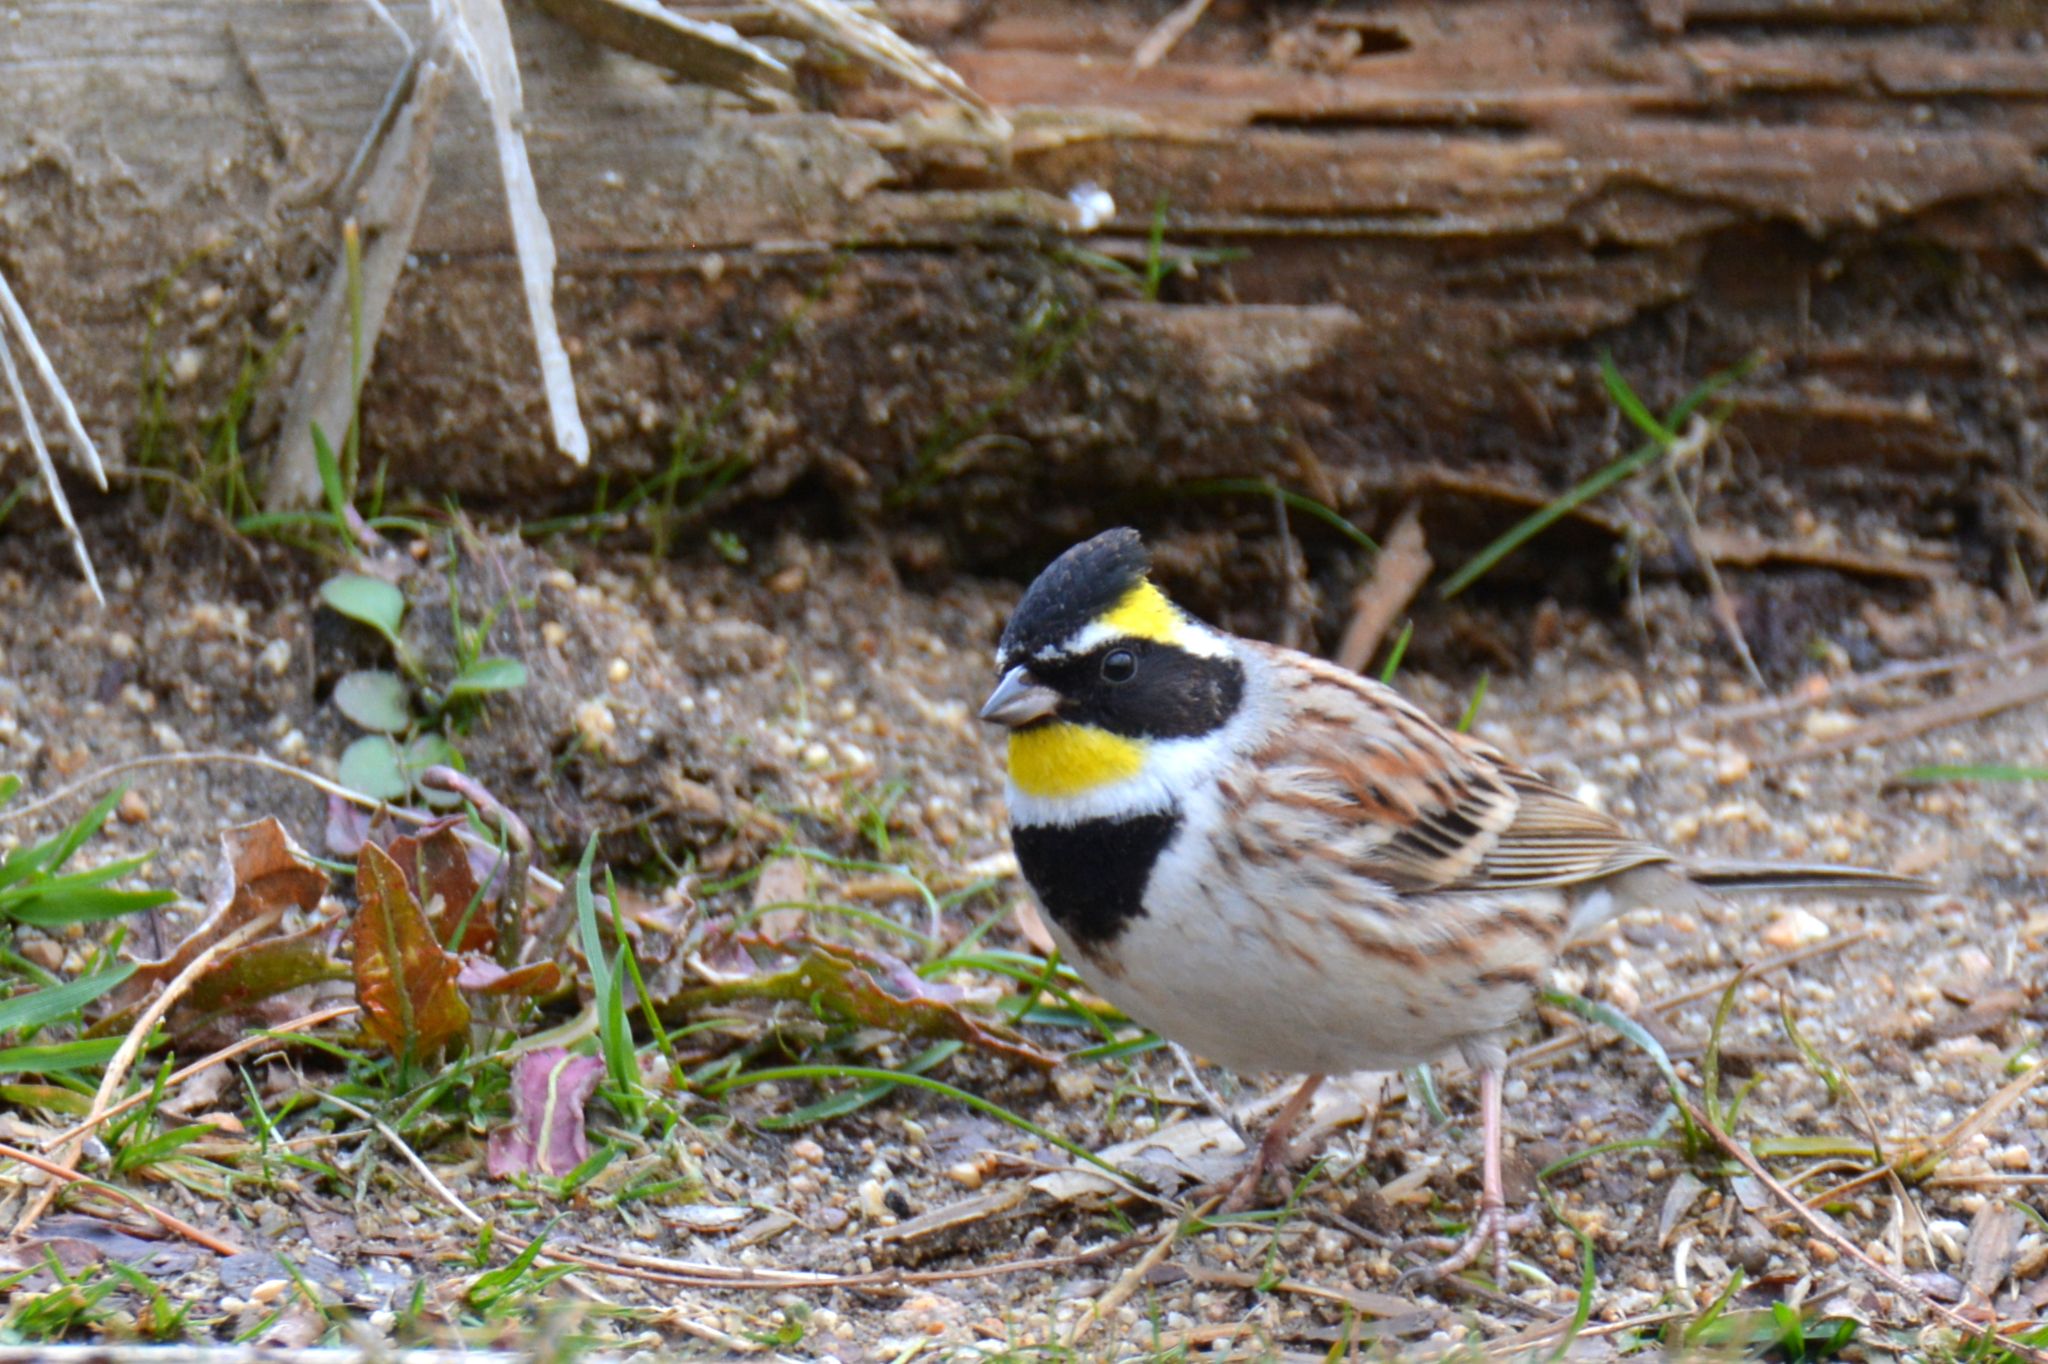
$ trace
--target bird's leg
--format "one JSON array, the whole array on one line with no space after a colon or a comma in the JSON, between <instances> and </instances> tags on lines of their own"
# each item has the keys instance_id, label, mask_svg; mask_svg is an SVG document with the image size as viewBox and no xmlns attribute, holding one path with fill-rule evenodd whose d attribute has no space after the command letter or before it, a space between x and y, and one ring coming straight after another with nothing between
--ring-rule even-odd
<instances>
[{"instance_id":1,"label":"bird's leg","mask_svg":"<svg viewBox=\"0 0 2048 1364\"><path fill-rule=\"evenodd\" d=\"M1508 1260L1510 1231L1525 1229L1532 1221L1526 1214L1511 1216L1507 1213L1502 1166L1502 1071L1498 1065L1486 1065L1480 1071L1483 1155L1482 1160L1482 1189L1478 1215L1470 1235L1444 1259L1403 1277L1442 1278L1456 1273L1472 1265L1489 1246L1492 1250L1495 1280L1504 1280Z\"/></svg>"},{"instance_id":2,"label":"bird's leg","mask_svg":"<svg viewBox=\"0 0 2048 1364\"><path fill-rule=\"evenodd\" d=\"M1259 1143L1248 1167L1232 1188L1219 1210L1226 1213L1242 1211L1252 1205L1268 1172L1275 1169L1285 1169L1289 1162L1291 1132L1325 1077L1316 1073L1305 1077L1276 1114Z\"/></svg>"}]
</instances>

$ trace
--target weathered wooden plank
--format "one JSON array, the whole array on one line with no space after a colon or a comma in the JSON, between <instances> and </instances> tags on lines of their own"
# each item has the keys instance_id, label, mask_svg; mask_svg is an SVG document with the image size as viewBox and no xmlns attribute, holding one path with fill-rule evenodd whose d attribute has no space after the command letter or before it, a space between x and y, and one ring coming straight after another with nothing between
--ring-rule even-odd
<instances>
[{"instance_id":1,"label":"weathered wooden plank","mask_svg":"<svg viewBox=\"0 0 2048 1364\"><path fill-rule=\"evenodd\" d=\"M796 87L816 108L760 115L588 41L527 6L514 6L535 172L562 259L557 302L603 473L617 486L665 466L684 430L721 508L770 500L884 522L910 511L968 557L995 555L1046 529L1018 524L1026 497L1052 528L1212 477L1316 478L1368 522L1423 471L1480 507L1502 487L1542 500L1612 457L1613 421L1594 363L1607 350L1656 403L1753 351L1769 356L1737 418L1734 465L1702 512L1741 525L1805 500L1841 523L1999 537L2003 483L2048 503L2048 273L2039 238L2048 213L2048 5L1878 0L1823 6L1795 0L1416 0L1301 8L1220 2L1157 68L1127 68L1159 7L1118 0L896 0L882 4L1016 124L1005 161L918 95L814 61ZM171 275L155 337L173 430L194 430L228 392L243 353L304 318L337 239L335 191L403 56L365 7L327 0L168 0L147 6L25 0L0 43L0 254L98 433L134 446L150 302ZM371 447L399 479L476 498L582 504L590 490L550 455L487 129L472 92L456 91L433 160L433 186L366 398ZM1099 237L1078 240L1065 196L1085 181L1117 202ZM1144 298L1148 232L1163 210L1169 271ZM396 10L417 34L423 4Z\"/></svg>"}]
</instances>

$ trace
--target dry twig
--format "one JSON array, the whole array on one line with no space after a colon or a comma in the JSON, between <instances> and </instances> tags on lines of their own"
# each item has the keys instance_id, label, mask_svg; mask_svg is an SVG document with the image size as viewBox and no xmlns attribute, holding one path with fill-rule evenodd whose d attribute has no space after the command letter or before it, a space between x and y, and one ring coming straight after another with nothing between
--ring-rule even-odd
<instances>
[{"instance_id":1,"label":"dry twig","mask_svg":"<svg viewBox=\"0 0 2048 1364\"><path fill-rule=\"evenodd\" d=\"M351 1003L332 1006L307 1014L228 1045L172 1073L165 1081L165 1089L172 1088L209 1069L277 1042L278 1035L297 1032L348 1016L358 1011L359 1006ZM149 1091L139 1091L45 1140L43 1144L46 1151L54 1151L63 1144L83 1137L102 1125L146 1102L151 1096Z\"/></svg>"},{"instance_id":2,"label":"dry twig","mask_svg":"<svg viewBox=\"0 0 2048 1364\"><path fill-rule=\"evenodd\" d=\"M364 178L343 233L360 233L360 288L353 287L347 249L331 266L306 334L264 495L266 506L277 509L312 505L322 496L322 481L312 434L316 424L338 449L356 415L361 386L376 351L388 307L403 273L431 178L431 154L441 111L453 84L451 39L444 28L421 50L412 53L396 87L390 117L379 122L356 155Z\"/></svg>"},{"instance_id":3,"label":"dry twig","mask_svg":"<svg viewBox=\"0 0 2048 1364\"><path fill-rule=\"evenodd\" d=\"M198 952L141 1013L107 1066L83 1126L87 1130L101 1121L112 1104L114 1094L121 1088L136 1057L142 1052L157 1023L219 957L243 945L271 927L282 915L281 909L262 914ZM54 1200L59 1186L50 1184L31 1200L12 1230L17 1239L28 1233ZM54 1148L51 1160L67 1172L75 1167L83 1143L75 1138Z\"/></svg>"},{"instance_id":4,"label":"dry twig","mask_svg":"<svg viewBox=\"0 0 2048 1364\"><path fill-rule=\"evenodd\" d=\"M1411 504L1400 516L1385 538L1370 575L1362 581L1354 594L1350 618L1333 660L1353 673L1364 670L1387 631L1426 580L1434 563L1427 551L1416 507Z\"/></svg>"},{"instance_id":5,"label":"dry twig","mask_svg":"<svg viewBox=\"0 0 2048 1364\"><path fill-rule=\"evenodd\" d=\"M1683 723L1665 725L1619 741L1574 750L1540 753L1525 760L1538 766L1568 761L1584 761L1665 747L1699 725L1711 734L1734 725L1780 718L1890 687L2048 652L2048 634L2037 633L2016 638L1993 647L1919 661L1892 664L1830 684L1825 690L1797 693L1699 711Z\"/></svg>"},{"instance_id":6,"label":"dry twig","mask_svg":"<svg viewBox=\"0 0 2048 1364\"><path fill-rule=\"evenodd\" d=\"M1211 4L1211 0L1186 0L1150 31L1133 53L1130 65L1133 70L1145 70L1156 66L1200 20Z\"/></svg>"},{"instance_id":7,"label":"dry twig","mask_svg":"<svg viewBox=\"0 0 2048 1364\"><path fill-rule=\"evenodd\" d=\"M53 1181L44 1192L52 1197L59 1184L71 1183L85 1184L150 1217L168 1230L220 1255L227 1256L244 1253L241 1247L213 1235L121 1189L84 1175L44 1157L6 1144L0 1144L0 1158L15 1160L41 1171L50 1176Z\"/></svg>"},{"instance_id":8,"label":"dry twig","mask_svg":"<svg viewBox=\"0 0 2048 1364\"><path fill-rule=\"evenodd\" d=\"M1813 1234L1855 1263L1882 1285L1974 1340L2006 1350L2015 1358L2035 1364L2048 1364L2048 1352L2025 1345L1999 1334L1994 1325L1982 1326L1925 1294L1903 1276L1876 1261L1829 1218L1812 1209L1791 1190L1775 1178L1756 1156L1735 1140L1704 1112L1682 1096L1674 1096L1694 1123L1765 1188Z\"/></svg>"},{"instance_id":9,"label":"dry twig","mask_svg":"<svg viewBox=\"0 0 2048 1364\"><path fill-rule=\"evenodd\" d=\"M1666 485L1679 509L1691 554L1697 560L1708 589L1713 612L1751 683L1761 691L1767 686L1754 660L1732 600L1724 586L1711 553L1707 551L1694 505L1679 475L1680 464L1696 460L1715 434L1716 427L1703 416L1695 414L1684 432L1667 449L1660 466Z\"/></svg>"},{"instance_id":10,"label":"dry twig","mask_svg":"<svg viewBox=\"0 0 2048 1364\"><path fill-rule=\"evenodd\" d=\"M1757 767L1780 767L1841 753L1865 746L1883 746L1927 732L1983 718L2048 697L2048 668L2035 668L1985 684L1969 692L1871 719L1842 734L1757 760Z\"/></svg>"},{"instance_id":11,"label":"dry twig","mask_svg":"<svg viewBox=\"0 0 2048 1364\"><path fill-rule=\"evenodd\" d=\"M1096 1298L1087 1311L1076 1320L1063 1343L1063 1348L1072 1351L1098 1320L1116 1310L1136 1289L1148 1274L1171 1253L1186 1225L1180 1218L1169 1219L1164 1231L1143 1256L1126 1270L1109 1290ZM1219 1193L1207 1201L1194 1214L1195 1219L1206 1216L1223 1200Z\"/></svg>"},{"instance_id":12,"label":"dry twig","mask_svg":"<svg viewBox=\"0 0 2048 1364\"><path fill-rule=\"evenodd\" d=\"M90 555L74 518L52 458L18 372L6 326L0 324L0 373L29 439L29 443L52 504L96 601L104 607L105 601ZM5 317L0 322L12 321L33 362L38 362L48 384L55 382L48 363L6 283L4 274L0 274L0 305L5 305ZM105 476L89 440L82 445L93 473L104 490ZM54 389L73 424L77 420L60 385ZM81 427L74 431L74 440L84 439Z\"/></svg>"}]
</instances>

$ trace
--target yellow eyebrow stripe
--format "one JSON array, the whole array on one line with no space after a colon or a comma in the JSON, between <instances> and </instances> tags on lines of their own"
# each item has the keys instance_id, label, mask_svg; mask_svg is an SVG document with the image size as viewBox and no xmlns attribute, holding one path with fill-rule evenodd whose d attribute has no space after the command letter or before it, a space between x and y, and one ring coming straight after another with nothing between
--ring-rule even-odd
<instances>
[{"instance_id":1,"label":"yellow eyebrow stripe","mask_svg":"<svg viewBox=\"0 0 2048 1364\"><path fill-rule=\"evenodd\" d=\"M1134 776L1144 767L1143 743L1088 726L1057 722L1012 731L1008 741L1010 778L1019 790L1028 796L1056 799L1070 797Z\"/></svg>"},{"instance_id":2,"label":"yellow eyebrow stripe","mask_svg":"<svg viewBox=\"0 0 2048 1364\"><path fill-rule=\"evenodd\" d=\"M1122 635L1164 643L1178 643L1186 633L1185 618L1163 593L1148 581L1140 581L1100 620L1102 624Z\"/></svg>"}]
</instances>

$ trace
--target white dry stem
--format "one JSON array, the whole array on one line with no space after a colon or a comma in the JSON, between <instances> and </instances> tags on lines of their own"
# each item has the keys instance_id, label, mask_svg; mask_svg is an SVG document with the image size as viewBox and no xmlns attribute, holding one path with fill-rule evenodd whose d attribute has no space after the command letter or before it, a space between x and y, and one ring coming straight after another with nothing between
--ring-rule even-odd
<instances>
[{"instance_id":1,"label":"white dry stem","mask_svg":"<svg viewBox=\"0 0 2048 1364\"><path fill-rule=\"evenodd\" d=\"M770 0L773 7L820 41L841 46L860 60L895 75L918 88L954 101L994 141L1006 145L1012 136L1012 126L953 70L924 49L903 38L885 24L842 0Z\"/></svg>"},{"instance_id":2,"label":"white dry stem","mask_svg":"<svg viewBox=\"0 0 2048 1364\"><path fill-rule=\"evenodd\" d=\"M492 123L512 230L557 448L579 464L588 463L589 437L580 415L569 357L561 342L552 300L556 259L550 228L540 205L524 139L518 125L523 116L521 87L514 50L502 0L436 0L434 10L452 19L456 45L478 82Z\"/></svg>"},{"instance_id":3,"label":"white dry stem","mask_svg":"<svg viewBox=\"0 0 2048 1364\"><path fill-rule=\"evenodd\" d=\"M96 447L84 428L74 405L4 275L0 272L0 319L12 328L31 364L54 400L81 459L101 490L107 487L106 475ZM4 340L4 328L0 328L0 340Z\"/></svg>"},{"instance_id":4,"label":"white dry stem","mask_svg":"<svg viewBox=\"0 0 2048 1364\"><path fill-rule=\"evenodd\" d=\"M98 1123L125 1082L130 1069L147 1044L156 1025L216 961L252 941L279 921L283 911L271 908L198 952L140 1013L111 1060L107 1064L87 1116L86 1131ZM26 1237L59 1193L60 1182L47 1183L19 1216L11 1234L18 1239ZM75 1169L83 1143L75 1138L57 1144L52 1153L53 1163L67 1171Z\"/></svg>"},{"instance_id":5,"label":"white dry stem","mask_svg":"<svg viewBox=\"0 0 2048 1364\"><path fill-rule=\"evenodd\" d=\"M410 35L391 13L382 0L362 0L362 2L380 22L394 33L408 56L412 55L415 49L414 43Z\"/></svg>"},{"instance_id":6,"label":"white dry stem","mask_svg":"<svg viewBox=\"0 0 2048 1364\"><path fill-rule=\"evenodd\" d=\"M5 329L0 327L0 372L4 372L6 387L22 420L33 453L59 519L72 546L86 580L97 602L104 608L105 600L84 540L74 519L51 456L19 375ZM0 291L5 289L4 278L0 278Z\"/></svg>"}]
</instances>

